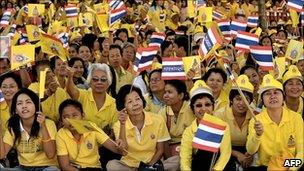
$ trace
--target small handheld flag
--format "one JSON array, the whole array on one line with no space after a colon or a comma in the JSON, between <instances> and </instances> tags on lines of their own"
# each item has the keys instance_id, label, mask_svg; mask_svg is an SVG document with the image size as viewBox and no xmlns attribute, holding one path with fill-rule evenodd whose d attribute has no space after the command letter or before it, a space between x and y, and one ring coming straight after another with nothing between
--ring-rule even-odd
<instances>
[{"instance_id":1,"label":"small handheld flag","mask_svg":"<svg viewBox=\"0 0 304 171\"><path fill-rule=\"evenodd\" d=\"M186 79L186 75L184 70L182 58L176 58L166 57L168 58L163 58L162 65L162 72L161 76L163 80L174 80L172 79L184 80Z\"/></svg>"},{"instance_id":2,"label":"small handheld flag","mask_svg":"<svg viewBox=\"0 0 304 171\"><path fill-rule=\"evenodd\" d=\"M202 150L216 153L217 151L218 153L226 128L225 122L218 118L214 116L205 113L199 124L195 136L194 135L192 146L195 148Z\"/></svg>"},{"instance_id":3,"label":"small handheld flag","mask_svg":"<svg viewBox=\"0 0 304 171\"><path fill-rule=\"evenodd\" d=\"M5 102L4 96L2 91L0 89L0 104L4 102Z\"/></svg>"},{"instance_id":4,"label":"small handheld flag","mask_svg":"<svg viewBox=\"0 0 304 171\"><path fill-rule=\"evenodd\" d=\"M231 25L230 27L232 36L234 37L236 36L238 31L245 31L247 27L247 22L235 20L232 20Z\"/></svg>"},{"instance_id":5,"label":"small handheld flag","mask_svg":"<svg viewBox=\"0 0 304 171\"><path fill-rule=\"evenodd\" d=\"M232 39L230 29L230 20L225 19L223 20L219 20L217 21L218 23L219 28L223 35L226 41L230 42Z\"/></svg>"},{"instance_id":6,"label":"small handheld flag","mask_svg":"<svg viewBox=\"0 0 304 171\"><path fill-rule=\"evenodd\" d=\"M4 12L1 19L0 23L0 27L5 27L9 25L12 13L10 10L8 10L4 11Z\"/></svg>"},{"instance_id":7,"label":"small handheld flag","mask_svg":"<svg viewBox=\"0 0 304 171\"><path fill-rule=\"evenodd\" d=\"M135 72L139 72L143 71L147 69L152 66L153 60L158 51L158 47L152 46L151 47L143 48L139 48L137 51L134 66L134 70Z\"/></svg>"},{"instance_id":8,"label":"small handheld flag","mask_svg":"<svg viewBox=\"0 0 304 171\"><path fill-rule=\"evenodd\" d=\"M288 0L287 7L287 8L292 9L293 9L298 12L301 12L302 8L304 4L304 1L302 0Z\"/></svg>"},{"instance_id":9,"label":"small handheld flag","mask_svg":"<svg viewBox=\"0 0 304 171\"><path fill-rule=\"evenodd\" d=\"M11 70L13 70L19 67L35 61L35 45L20 45L16 46L12 46L11 51Z\"/></svg>"},{"instance_id":10,"label":"small handheld flag","mask_svg":"<svg viewBox=\"0 0 304 171\"><path fill-rule=\"evenodd\" d=\"M122 8L111 10L110 9L109 24L110 26L115 24L116 22L120 20L120 18L124 17L127 13L127 11L126 7L120 7Z\"/></svg>"},{"instance_id":11,"label":"small handheld flag","mask_svg":"<svg viewBox=\"0 0 304 171\"><path fill-rule=\"evenodd\" d=\"M78 15L78 9L76 5L69 5L64 8L66 13L66 17L68 18L73 17L77 17Z\"/></svg>"},{"instance_id":12,"label":"small handheld flag","mask_svg":"<svg viewBox=\"0 0 304 171\"><path fill-rule=\"evenodd\" d=\"M166 35L163 33L161 33L153 32L150 38L149 46L155 46L160 47L163 42L165 39Z\"/></svg>"},{"instance_id":13,"label":"small handheld flag","mask_svg":"<svg viewBox=\"0 0 304 171\"><path fill-rule=\"evenodd\" d=\"M45 85L46 77L47 69L44 69L46 70L40 71L39 78L39 99L42 99L44 97Z\"/></svg>"},{"instance_id":14,"label":"small handheld flag","mask_svg":"<svg viewBox=\"0 0 304 171\"><path fill-rule=\"evenodd\" d=\"M124 6L124 2L121 0L110 0L109 4L110 10L113 10L118 9Z\"/></svg>"},{"instance_id":15,"label":"small handheld flag","mask_svg":"<svg viewBox=\"0 0 304 171\"><path fill-rule=\"evenodd\" d=\"M215 10L214 9L212 13L213 19L217 21L217 20L221 20L223 18L223 14Z\"/></svg>"},{"instance_id":16,"label":"small handheld flag","mask_svg":"<svg viewBox=\"0 0 304 171\"><path fill-rule=\"evenodd\" d=\"M253 27L253 28L258 26L259 18L258 16L249 16L247 19L247 26L249 27Z\"/></svg>"},{"instance_id":17,"label":"small handheld flag","mask_svg":"<svg viewBox=\"0 0 304 171\"><path fill-rule=\"evenodd\" d=\"M273 69L273 64L272 47L270 46L250 46L250 51L252 55L252 56L256 61L259 66L261 66L261 69L265 70L269 70Z\"/></svg>"},{"instance_id":18,"label":"small handheld flag","mask_svg":"<svg viewBox=\"0 0 304 171\"><path fill-rule=\"evenodd\" d=\"M252 33L250 33L242 31L238 31L237 37L236 40L235 49L240 50L248 51L250 50L250 46L255 45L257 45L259 41L259 39L256 34Z\"/></svg>"}]
</instances>

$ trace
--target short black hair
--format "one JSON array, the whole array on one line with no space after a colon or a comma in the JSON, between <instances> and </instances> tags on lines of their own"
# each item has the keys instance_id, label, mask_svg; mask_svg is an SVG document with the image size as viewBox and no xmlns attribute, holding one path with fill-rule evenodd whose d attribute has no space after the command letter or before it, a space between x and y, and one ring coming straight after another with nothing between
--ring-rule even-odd
<instances>
[{"instance_id":1,"label":"short black hair","mask_svg":"<svg viewBox=\"0 0 304 171\"><path fill-rule=\"evenodd\" d=\"M188 55L188 39L184 36L180 36L175 39L175 44L179 47L177 48L183 47L187 55Z\"/></svg>"},{"instance_id":2,"label":"short black hair","mask_svg":"<svg viewBox=\"0 0 304 171\"><path fill-rule=\"evenodd\" d=\"M247 65L243 66L240 70L240 75L244 74L246 71L246 70L251 69L255 70L257 73L257 69L252 65Z\"/></svg>"},{"instance_id":3,"label":"short black hair","mask_svg":"<svg viewBox=\"0 0 304 171\"><path fill-rule=\"evenodd\" d=\"M60 120L62 117L63 111L66 107L71 106L75 107L82 115L84 113L82 105L79 101L72 99L68 99L64 100L60 105L59 108Z\"/></svg>"},{"instance_id":4,"label":"short black hair","mask_svg":"<svg viewBox=\"0 0 304 171\"><path fill-rule=\"evenodd\" d=\"M236 90L232 89L229 94L230 107L232 104L232 102L235 97L241 94L237 91L239 90ZM248 96L250 101L249 100L249 105L253 100L253 93L246 91L242 90L243 94Z\"/></svg>"},{"instance_id":5,"label":"short black hair","mask_svg":"<svg viewBox=\"0 0 304 171\"><path fill-rule=\"evenodd\" d=\"M162 57L164 57L163 54L165 49L169 47L169 46L173 44L171 41L165 41L167 40L163 41L163 43L161 45L161 49Z\"/></svg>"},{"instance_id":6,"label":"short black hair","mask_svg":"<svg viewBox=\"0 0 304 171\"><path fill-rule=\"evenodd\" d=\"M53 72L55 71L56 64L56 60L61 59L57 56L56 56L50 59L50 67Z\"/></svg>"},{"instance_id":7,"label":"short black hair","mask_svg":"<svg viewBox=\"0 0 304 171\"><path fill-rule=\"evenodd\" d=\"M18 89L21 89L22 87L22 82L20 76L19 76L16 74L12 72L11 72L4 74L0 76L0 86L1 86L4 80L8 78L12 78L16 83L18 87Z\"/></svg>"},{"instance_id":8,"label":"short black hair","mask_svg":"<svg viewBox=\"0 0 304 171\"><path fill-rule=\"evenodd\" d=\"M226 83L227 79L227 76L224 70L220 68L210 68L203 77L202 79L206 82L212 73L218 73L222 76L223 80L223 83Z\"/></svg>"},{"instance_id":9,"label":"short black hair","mask_svg":"<svg viewBox=\"0 0 304 171\"><path fill-rule=\"evenodd\" d=\"M130 85L132 84L127 84L120 88L119 93L118 91L117 97L120 97L116 99L116 107L118 111L120 111L125 108L125 100L127 99L125 99L127 95L133 91L135 91L139 96L143 102L143 108L147 107L146 106L146 102L145 99L142 94L141 90L137 87Z\"/></svg>"},{"instance_id":10,"label":"short black hair","mask_svg":"<svg viewBox=\"0 0 304 171\"><path fill-rule=\"evenodd\" d=\"M34 80L38 81L38 67L41 66L45 65L51 68L50 61L48 60L42 60L35 62L35 65L33 67L32 72L34 79Z\"/></svg>"},{"instance_id":11,"label":"short black hair","mask_svg":"<svg viewBox=\"0 0 304 171\"><path fill-rule=\"evenodd\" d=\"M121 47L120 46L116 44L112 44L112 46L111 44L109 50L115 49L119 49L120 54L122 55L123 52Z\"/></svg>"},{"instance_id":12,"label":"short black hair","mask_svg":"<svg viewBox=\"0 0 304 171\"><path fill-rule=\"evenodd\" d=\"M82 64L84 71L83 75L82 75L85 79L87 76L87 72L88 74L87 67L85 67L85 63L83 59L79 57L74 57L68 60L68 65L69 67L73 67L73 65L74 65L76 61L80 61Z\"/></svg>"},{"instance_id":13,"label":"short black hair","mask_svg":"<svg viewBox=\"0 0 304 171\"><path fill-rule=\"evenodd\" d=\"M122 29L118 29L115 33L115 36L118 37L119 37L119 34L122 33L126 33L127 37L128 38L129 38L128 31L126 28L120 28Z\"/></svg>"},{"instance_id":14,"label":"short black hair","mask_svg":"<svg viewBox=\"0 0 304 171\"><path fill-rule=\"evenodd\" d=\"M214 107L215 101L213 96L209 94L205 93L201 93L199 94L198 94L194 96L190 99L190 107L193 112L194 112L194 104L197 99L201 99L205 97L209 98L211 101L214 109Z\"/></svg>"},{"instance_id":15,"label":"short black hair","mask_svg":"<svg viewBox=\"0 0 304 171\"><path fill-rule=\"evenodd\" d=\"M183 93L184 95L183 99L182 100L186 101L190 99L189 94L187 90L187 87L184 81L178 80L166 80L165 83L166 86L168 84L172 86L177 90L178 94L179 94Z\"/></svg>"}]
</instances>

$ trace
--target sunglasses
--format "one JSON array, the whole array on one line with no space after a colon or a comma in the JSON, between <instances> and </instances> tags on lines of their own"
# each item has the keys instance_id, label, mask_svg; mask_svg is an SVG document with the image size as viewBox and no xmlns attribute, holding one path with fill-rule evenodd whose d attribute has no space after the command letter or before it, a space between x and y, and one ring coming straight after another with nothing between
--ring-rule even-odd
<instances>
[{"instance_id":1,"label":"sunglasses","mask_svg":"<svg viewBox=\"0 0 304 171\"><path fill-rule=\"evenodd\" d=\"M195 104L194 106L197 108L199 108L203 107L203 104ZM206 107L212 106L212 104L210 103L206 103L205 106Z\"/></svg>"},{"instance_id":2,"label":"sunglasses","mask_svg":"<svg viewBox=\"0 0 304 171\"><path fill-rule=\"evenodd\" d=\"M107 82L109 80L106 78L100 78L92 77L92 81L94 82L98 82L99 81L103 83Z\"/></svg>"}]
</instances>

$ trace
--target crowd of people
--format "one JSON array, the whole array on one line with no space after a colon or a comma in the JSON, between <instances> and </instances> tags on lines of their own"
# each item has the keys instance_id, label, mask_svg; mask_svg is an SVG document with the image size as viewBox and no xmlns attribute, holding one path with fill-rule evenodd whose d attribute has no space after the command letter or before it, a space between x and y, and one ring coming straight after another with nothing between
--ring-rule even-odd
<instances>
[{"instance_id":1,"label":"crowd of people","mask_svg":"<svg viewBox=\"0 0 304 171\"><path fill-rule=\"evenodd\" d=\"M213 12L219 12L222 19L246 21L249 16L258 14L258 0L209 0L204 1L188 0L78 0L57 1L49 0L2 0L0 13L2 17L0 27L1 36L10 36L10 46L35 44L35 60L11 71L10 66L14 59L1 51L0 64L0 170L11 169L31 171L81 170L85 171L104 170L227 170L303 170L304 154L304 53L296 60L285 55L290 40L304 41L303 26L299 17L295 20L294 15L300 16L300 13L288 8L285 0L265 2L267 28L260 29L261 20L256 28L247 27L246 32L258 34L260 46L271 46L273 50L273 67L266 69L255 60L249 51L239 51L235 49L235 39L227 41L209 53L207 59L200 51L204 37L211 26L204 11L204 7L213 7ZM220 119L225 126L218 153L193 147L193 142L202 120L207 115L212 118ZM162 58L186 58L191 56L200 56L199 77L195 77L194 67L186 72L184 79L163 79ZM66 33L67 46L62 42L67 55L63 56L45 51L45 44L39 43L43 36L33 41L29 39L28 25L37 25L40 33L46 34L57 39L62 32ZM139 48L148 48L153 33L161 33L165 35L150 66L138 73L133 69L136 64L136 54ZM101 25L97 16L103 15L108 16L115 1L126 9L126 15L112 25ZM94 129L82 133L72 124L71 120L89 121ZM70 14L66 9L71 6L78 8L75 18L92 15L91 19L72 24ZM44 4L43 14L37 9L36 16L29 16L29 4L40 4ZM40 78L42 71L46 72L43 98L40 96ZM2 23L6 11L10 11L9 24ZM286 165L286 161L295 159L302 161L297 165ZM282 72L276 61L284 58ZM231 73L223 67L223 63L231 69ZM213 17L213 24L218 21ZM272 16L273 11L279 12Z\"/></svg>"}]
</instances>

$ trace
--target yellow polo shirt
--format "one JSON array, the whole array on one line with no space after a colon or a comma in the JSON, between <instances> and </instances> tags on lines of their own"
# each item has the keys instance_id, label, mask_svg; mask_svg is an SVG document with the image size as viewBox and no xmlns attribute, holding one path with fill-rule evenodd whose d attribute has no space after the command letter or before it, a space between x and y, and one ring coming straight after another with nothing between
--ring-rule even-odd
<instances>
[{"instance_id":1,"label":"yellow polo shirt","mask_svg":"<svg viewBox=\"0 0 304 171\"><path fill-rule=\"evenodd\" d=\"M257 136L254 127L254 119L251 119L249 126L249 133L246 146L248 153L253 154L258 152L258 158L257 165L263 165L267 166L272 156L280 155L280 152L287 150L294 155L296 159L304 159L303 152L304 145L303 142L303 121L300 115L284 107L283 108L283 112L281 121L279 125L272 121L268 115L267 110L263 110L260 114L256 115L256 119L262 123L264 132L260 137Z\"/></svg>"},{"instance_id":2,"label":"yellow polo shirt","mask_svg":"<svg viewBox=\"0 0 304 171\"><path fill-rule=\"evenodd\" d=\"M4 133L7 129L7 123L10 117L9 107L5 101L4 101L0 103L0 111L2 127L2 132Z\"/></svg>"},{"instance_id":3,"label":"yellow polo shirt","mask_svg":"<svg viewBox=\"0 0 304 171\"><path fill-rule=\"evenodd\" d=\"M120 71L115 70L117 71L115 71L116 77L116 93L118 93L118 92L122 86L126 85L127 84L132 84L133 82L134 77L130 72L126 70L125 70L122 66Z\"/></svg>"},{"instance_id":4,"label":"yellow polo shirt","mask_svg":"<svg viewBox=\"0 0 304 171\"><path fill-rule=\"evenodd\" d=\"M218 99L215 100L214 111L215 111L227 105L229 105L229 96L222 88L222 90L218 98Z\"/></svg>"},{"instance_id":5,"label":"yellow polo shirt","mask_svg":"<svg viewBox=\"0 0 304 171\"><path fill-rule=\"evenodd\" d=\"M43 149L41 130L40 131L37 138L30 138L29 140L29 135L23 128L21 123L20 122L21 137L19 143L17 141L16 150L17 150L19 163L24 166L56 166L57 164L57 159L56 155L53 159L48 159ZM45 122L50 138L55 141L57 131L55 123L52 120L46 119ZM13 147L14 145L14 134L7 130L3 138L4 143L5 143Z\"/></svg>"},{"instance_id":6,"label":"yellow polo shirt","mask_svg":"<svg viewBox=\"0 0 304 171\"><path fill-rule=\"evenodd\" d=\"M149 94L146 94L144 97L146 101L146 104L145 111L155 113L157 114L160 110L160 109L164 107L164 104L160 103L159 104L155 104L155 103L152 99Z\"/></svg>"},{"instance_id":7,"label":"yellow polo shirt","mask_svg":"<svg viewBox=\"0 0 304 171\"><path fill-rule=\"evenodd\" d=\"M110 128L116 121L118 121L117 117L117 113L115 99L110 96L111 95L106 94L106 98L104 103L102 107L98 110L93 96L93 94L91 89L87 90L79 89L79 96L78 101L83 104L83 108L85 115L85 119L89 120L95 123L102 129L109 124Z\"/></svg>"},{"instance_id":8,"label":"yellow polo shirt","mask_svg":"<svg viewBox=\"0 0 304 171\"><path fill-rule=\"evenodd\" d=\"M195 116L192 111L190 107L190 105L188 101L184 101L182 108L180 110L179 114L177 118L175 118L174 114L170 106L165 107L160 110L159 112L163 117L165 122L167 123L167 115L171 116L171 121L170 125L171 125L169 130L171 138L171 143L180 143L181 141L182 135L185 129L186 128L191 125L192 122L195 118Z\"/></svg>"},{"instance_id":9,"label":"yellow polo shirt","mask_svg":"<svg viewBox=\"0 0 304 171\"><path fill-rule=\"evenodd\" d=\"M196 133L198 127L196 118L190 126L186 128L182 136L181 142L180 155L180 169L183 170L191 170L192 157L193 153L197 151L197 149L193 149L192 145L193 139ZM226 124L226 128L220 147L220 155L215 164L213 168L215 170L223 170L228 162L230 158L231 152L231 144L229 126L230 125Z\"/></svg>"},{"instance_id":10,"label":"yellow polo shirt","mask_svg":"<svg viewBox=\"0 0 304 171\"><path fill-rule=\"evenodd\" d=\"M108 135L106 135L103 131L102 133L94 131L88 132L83 134L81 137L80 141L77 141L69 130L65 128L61 128L58 132L56 137L57 155L60 156L68 155L71 163L77 164L78 165L82 168L92 167L95 168L101 168L101 164L99 160L99 155L98 150L99 144L102 145L105 141L109 139Z\"/></svg>"},{"instance_id":11,"label":"yellow polo shirt","mask_svg":"<svg viewBox=\"0 0 304 171\"><path fill-rule=\"evenodd\" d=\"M145 118L143 127L141 131L138 130L136 126L133 125L129 118L127 119L126 124L126 134L128 146L128 150L129 154L121 158L121 161L130 167L134 167L138 168L140 163L139 159L140 160L147 163L150 162L156 151L156 147L158 142L163 142L169 140L170 138L168 131L166 127L165 123L161 117L161 116L149 112L145 112ZM113 127L116 138L118 138L120 129L120 122L116 122Z\"/></svg>"},{"instance_id":12,"label":"yellow polo shirt","mask_svg":"<svg viewBox=\"0 0 304 171\"><path fill-rule=\"evenodd\" d=\"M224 107L214 112L214 115L226 122L229 126L230 130L231 142L232 146L245 146L246 144L248 131L248 127L251 116L249 112L247 112L246 117L241 127L242 128L240 128L235 120L231 107L227 105L227 106Z\"/></svg>"}]
</instances>

